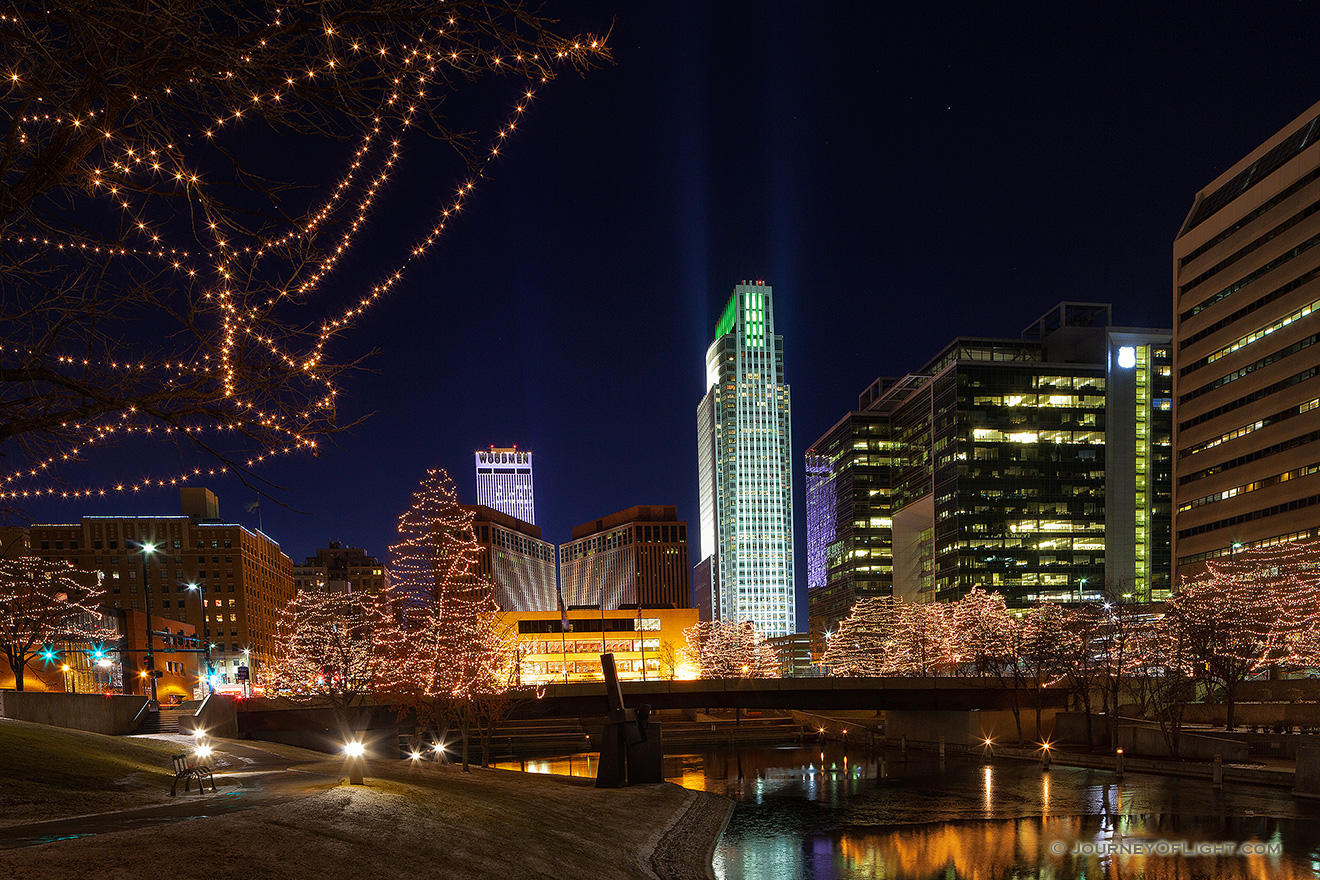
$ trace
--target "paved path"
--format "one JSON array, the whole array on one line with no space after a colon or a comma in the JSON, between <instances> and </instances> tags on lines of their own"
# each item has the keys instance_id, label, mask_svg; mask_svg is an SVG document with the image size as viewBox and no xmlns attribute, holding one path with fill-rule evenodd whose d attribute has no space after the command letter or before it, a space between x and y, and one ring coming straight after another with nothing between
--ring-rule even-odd
<instances>
[{"instance_id":1,"label":"paved path","mask_svg":"<svg viewBox=\"0 0 1320 880\"><path fill-rule=\"evenodd\" d=\"M200 796L193 790L185 793L180 786L177 801L169 804L0 828L0 850L17 848L173 822L204 818L291 801L334 787L339 783L336 777L300 770L295 766L306 761L292 760L254 746L228 741L213 741L216 791L212 792L209 785ZM158 735L151 738L191 746L193 738L174 735Z\"/></svg>"}]
</instances>

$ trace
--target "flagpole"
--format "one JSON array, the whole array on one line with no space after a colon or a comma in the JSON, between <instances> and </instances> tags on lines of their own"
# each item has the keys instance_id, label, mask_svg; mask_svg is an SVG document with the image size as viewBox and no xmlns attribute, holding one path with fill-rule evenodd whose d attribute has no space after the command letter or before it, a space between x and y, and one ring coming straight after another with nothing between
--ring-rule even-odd
<instances>
[{"instance_id":1,"label":"flagpole","mask_svg":"<svg viewBox=\"0 0 1320 880\"><path fill-rule=\"evenodd\" d=\"M568 614L562 595L561 585L556 580L556 591L557 601L561 616L561 665L564 677L565 683L568 683L568 674L566 644L566 633L570 625Z\"/></svg>"}]
</instances>

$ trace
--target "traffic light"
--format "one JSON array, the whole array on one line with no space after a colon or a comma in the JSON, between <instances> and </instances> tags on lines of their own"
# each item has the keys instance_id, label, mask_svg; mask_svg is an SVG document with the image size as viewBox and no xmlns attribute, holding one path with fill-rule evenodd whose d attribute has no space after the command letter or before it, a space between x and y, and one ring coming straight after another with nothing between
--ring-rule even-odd
<instances>
[{"instance_id":1,"label":"traffic light","mask_svg":"<svg viewBox=\"0 0 1320 880\"><path fill-rule=\"evenodd\" d=\"M48 662L55 661L56 655L52 647L46 646L41 653L42 658Z\"/></svg>"},{"instance_id":2,"label":"traffic light","mask_svg":"<svg viewBox=\"0 0 1320 880\"><path fill-rule=\"evenodd\" d=\"M163 677L163 672L160 670L155 670L151 672L151 677L158 679Z\"/></svg>"}]
</instances>

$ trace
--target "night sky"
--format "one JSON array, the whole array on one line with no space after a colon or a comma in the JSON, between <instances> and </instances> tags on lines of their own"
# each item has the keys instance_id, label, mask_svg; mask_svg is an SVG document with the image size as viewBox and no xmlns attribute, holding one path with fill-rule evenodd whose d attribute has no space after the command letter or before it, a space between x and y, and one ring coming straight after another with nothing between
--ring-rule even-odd
<instances>
[{"instance_id":1,"label":"night sky","mask_svg":"<svg viewBox=\"0 0 1320 880\"><path fill-rule=\"evenodd\" d=\"M563 543L574 525L635 504L674 504L697 530L695 409L704 391L704 351L734 283L762 278L775 289L793 410L800 621L805 622L802 452L856 404L856 395L875 377L913 371L957 334L1013 336L1060 299L1113 302L1117 324L1171 326L1171 244L1198 190L1320 98L1320 10L1311 4L944 5L721 3L550 4L568 31L613 29L614 65L579 76L568 72L541 92L505 157L480 185L465 217L399 291L365 315L343 357L376 352L342 390L343 415L367 418L316 457L280 458L258 472L277 486L262 503L263 527L297 563L331 538L385 557L400 515L428 466L449 469L466 501L476 501L472 452L495 443L534 450L538 523L548 541ZM367 249L385 254L407 242L457 178L451 155L420 142L377 210ZM177 489L105 502L50 502L28 508L34 521L69 521L85 514L177 514ZM210 480L224 516L255 526L251 490L230 478ZM75 482L144 475L140 451L125 449Z\"/></svg>"}]
</instances>

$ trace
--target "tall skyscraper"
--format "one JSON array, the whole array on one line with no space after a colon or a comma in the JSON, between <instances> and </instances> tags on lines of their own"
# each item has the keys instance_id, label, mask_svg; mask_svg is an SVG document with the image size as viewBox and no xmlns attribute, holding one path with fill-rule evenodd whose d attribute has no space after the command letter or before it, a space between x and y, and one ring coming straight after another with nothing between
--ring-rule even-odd
<instances>
[{"instance_id":1,"label":"tall skyscraper","mask_svg":"<svg viewBox=\"0 0 1320 880\"><path fill-rule=\"evenodd\" d=\"M1204 562L1239 550L1320 535L1320 343L1320 213L1320 104L1316 104L1217 178L1198 195L1174 243L1175 426L1174 555L1178 576L1193 575Z\"/></svg>"},{"instance_id":2,"label":"tall skyscraper","mask_svg":"<svg viewBox=\"0 0 1320 880\"><path fill-rule=\"evenodd\" d=\"M706 356L706 393L697 410L701 559L694 574L695 604L713 620L751 620L768 636L782 636L796 632L796 613L792 519L792 474L789 389L784 379L782 337L775 334L772 288L760 282L737 284L722 314Z\"/></svg>"},{"instance_id":3,"label":"tall skyscraper","mask_svg":"<svg viewBox=\"0 0 1320 880\"><path fill-rule=\"evenodd\" d=\"M530 524L535 524L533 487L532 452L518 450L516 446L509 448L497 448L492 446L488 451L475 452L477 483L477 503Z\"/></svg>"}]
</instances>

